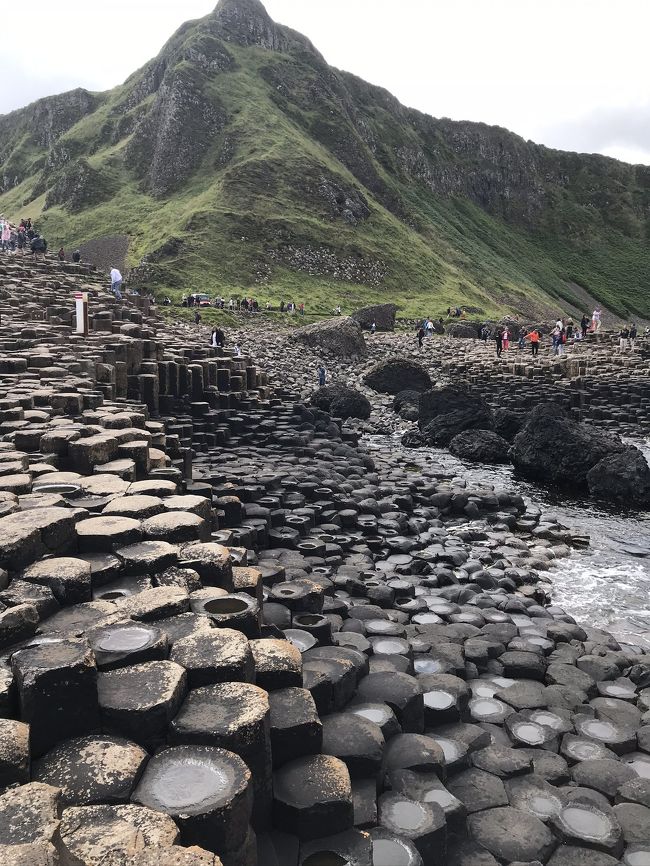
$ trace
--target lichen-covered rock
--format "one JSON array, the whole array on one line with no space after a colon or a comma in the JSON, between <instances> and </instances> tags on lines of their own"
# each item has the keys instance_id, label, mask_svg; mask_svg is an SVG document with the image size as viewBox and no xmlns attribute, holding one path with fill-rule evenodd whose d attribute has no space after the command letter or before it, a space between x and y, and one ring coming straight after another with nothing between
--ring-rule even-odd
<instances>
[{"instance_id":1,"label":"lichen-covered rock","mask_svg":"<svg viewBox=\"0 0 650 866\"><path fill-rule=\"evenodd\" d=\"M365 356L367 349L361 329L357 323L350 317L341 317L328 320L299 328L293 333L292 338L311 347L338 358L351 357L361 357Z\"/></svg>"}]
</instances>

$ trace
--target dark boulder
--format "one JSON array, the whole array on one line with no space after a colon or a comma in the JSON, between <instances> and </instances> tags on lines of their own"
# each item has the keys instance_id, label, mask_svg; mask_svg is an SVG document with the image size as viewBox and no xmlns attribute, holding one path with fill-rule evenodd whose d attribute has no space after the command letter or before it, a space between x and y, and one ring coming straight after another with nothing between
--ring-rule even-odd
<instances>
[{"instance_id":1,"label":"dark boulder","mask_svg":"<svg viewBox=\"0 0 650 866\"><path fill-rule=\"evenodd\" d=\"M436 446L447 446L455 436L465 430L471 429L490 430L495 426L492 413L486 402L478 395L458 386L442 386L423 393L420 397L419 412L419 426L427 443Z\"/></svg>"},{"instance_id":2,"label":"dark boulder","mask_svg":"<svg viewBox=\"0 0 650 866\"><path fill-rule=\"evenodd\" d=\"M364 383L377 392L395 395L406 390L421 392L429 390L433 385L426 369L416 362L398 358L391 358L376 365L364 376Z\"/></svg>"},{"instance_id":3,"label":"dark boulder","mask_svg":"<svg viewBox=\"0 0 650 866\"><path fill-rule=\"evenodd\" d=\"M626 449L617 436L596 430L590 426L574 421L558 404L546 403L536 406L530 413L523 427L514 439L511 458L516 468L527 477L561 484L570 483L574 486L587 486L587 473L603 459L612 457Z\"/></svg>"},{"instance_id":4,"label":"dark boulder","mask_svg":"<svg viewBox=\"0 0 650 866\"><path fill-rule=\"evenodd\" d=\"M449 336L463 338L478 338L480 334L480 326L469 322L457 322L448 326L446 332Z\"/></svg>"},{"instance_id":5,"label":"dark boulder","mask_svg":"<svg viewBox=\"0 0 650 866\"><path fill-rule=\"evenodd\" d=\"M509 453L510 445L506 440L496 433L490 430L480 430L473 429L463 431L453 438L449 446L451 453L463 459L473 462L496 464L509 462Z\"/></svg>"},{"instance_id":6,"label":"dark boulder","mask_svg":"<svg viewBox=\"0 0 650 866\"><path fill-rule=\"evenodd\" d=\"M393 331L395 326L395 319L398 306L389 303L376 305L364 308L352 314L352 318L364 329L370 329L374 321L377 330L384 331Z\"/></svg>"},{"instance_id":7,"label":"dark boulder","mask_svg":"<svg viewBox=\"0 0 650 866\"><path fill-rule=\"evenodd\" d=\"M412 429L405 432L401 438L401 444L409 448L421 448L426 447L427 442L423 433L416 429Z\"/></svg>"},{"instance_id":8,"label":"dark boulder","mask_svg":"<svg viewBox=\"0 0 650 866\"><path fill-rule=\"evenodd\" d=\"M356 418L365 419L369 418L371 411L371 405L365 396L359 392L344 385L332 384L318 389L312 396L311 401L312 405L334 416L345 419L350 418Z\"/></svg>"},{"instance_id":9,"label":"dark boulder","mask_svg":"<svg viewBox=\"0 0 650 866\"><path fill-rule=\"evenodd\" d=\"M361 329L356 321L349 317L339 317L299 328L293 332L292 337L293 341L301 342L328 355L339 358L365 357L367 349Z\"/></svg>"},{"instance_id":10,"label":"dark boulder","mask_svg":"<svg viewBox=\"0 0 650 866\"><path fill-rule=\"evenodd\" d=\"M394 397L393 404L393 411L397 413L403 420L417 421L419 417L419 402L420 392L412 390L405 390L400 392Z\"/></svg>"},{"instance_id":11,"label":"dark boulder","mask_svg":"<svg viewBox=\"0 0 650 866\"><path fill-rule=\"evenodd\" d=\"M502 408L498 408L493 411L494 421L494 431L506 440L511 443L526 421L527 417L526 413L514 411L509 409Z\"/></svg>"},{"instance_id":12,"label":"dark boulder","mask_svg":"<svg viewBox=\"0 0 650 866\"><path fill-rule=\"evenodd\" d=\"M641 451L634 447L629 447L621 452L605 457L587 472L587 483L591 494L599 498L610 500L622 505L650 508L650 467Z\"/></svg>"},{"instance_id":13,"label":"dark boulder","mask_svg":"<svg viewBox=\"0 0 650 866\"><path fill-rule=\"evenodd\" d=\"M371 404L363 394L350 388L345 394L343 394L332 401L330 411L333 416L343 419L355 418L365 420L369 418L371 413Z\"/></svg>"}]
</instances>

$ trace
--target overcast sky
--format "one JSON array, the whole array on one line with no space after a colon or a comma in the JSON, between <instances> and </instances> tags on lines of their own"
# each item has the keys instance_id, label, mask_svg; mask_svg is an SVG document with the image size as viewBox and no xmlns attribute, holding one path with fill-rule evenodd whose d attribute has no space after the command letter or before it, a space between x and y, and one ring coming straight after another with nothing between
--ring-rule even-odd
<instances>
[{"instance_id":1,"label":"overcast sky","mask_svg":"<svg viewBox=\"0 0 650 866\"><path fill-rule=\"evenodd\" d=\"M431 114L501 125L537 142L565 149L602 153L629 161L650 164L650 81L647 46L650 29L650 0L390 0L265 0L271 17L307 35L330 63L389 89L404 103ZM12 26L15 10L5 9L2 28L0 114L40 97L79 86L100 91L114 86L158 52L163 43L183 21L210 13L217 0L114 0L81 4L76 0L33 0L26 9L24 25Z\"/></svg>"}]
</instances>

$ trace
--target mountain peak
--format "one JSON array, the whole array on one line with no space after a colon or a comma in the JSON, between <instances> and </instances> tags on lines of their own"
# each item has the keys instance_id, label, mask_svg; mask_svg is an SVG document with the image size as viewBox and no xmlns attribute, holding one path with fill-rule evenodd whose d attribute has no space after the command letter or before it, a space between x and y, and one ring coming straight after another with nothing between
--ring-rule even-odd
<instances>
[{"instance_id":1,"label":"mountain peak","mask_svg":"<svg viewBox=\"0 0 650 866\"><path fill-rule=\"evenodd\" d=\"M224 37L234 42L245 45L257 44L273 49L277 47L278 37L277 28L260 0L219 0L213 14L223 31Z\"/></svg>"}]
</instances>

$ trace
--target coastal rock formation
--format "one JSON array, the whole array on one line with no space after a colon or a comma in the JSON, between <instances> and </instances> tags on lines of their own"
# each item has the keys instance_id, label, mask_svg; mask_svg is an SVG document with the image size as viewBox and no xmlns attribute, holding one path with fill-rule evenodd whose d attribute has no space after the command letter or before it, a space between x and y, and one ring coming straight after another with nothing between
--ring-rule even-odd
<instances>
[{"instance_id":1,"label":"coastal rock formation","mask_svg":"<svg viewBox=\"0 0 650 866\"><path fill-rule=\"evenodd\" d=\"M634 447L628 447L620 452L608 455L593 466L588 472L586 478L589 491L595 497L609 500L628 507L650 508L650 467L642 452Z\"/></svg>"},{"instance_id":2,"label":"coastal rock formation","mask_svg":"<svg viewBox=\"0 0 650 866\"><path fill-rule=\"evenodd\" d=\"M492 464L509 463L510 444L494 431L472 429L461 432L452 439L449 445L449 449L451 453L463 459L473 462Z\"/></svg>"},{"instance_id":3,"label":"coastal rock formation","mask_svg":"<svg viewBox=\"0 0 650 866\"><path fill-rule=\"evenodd\" d=\"M432 388L432 381L427 371L419 363L401 358L391 358L374 366L364 377L364 383L373 390L382 393L396 395L404 391L424 392Z\"/></svg>"},{"instance_id":4,"label":"coastal rock formation","mask_svg":"<svg viewBox=\"0 0 650 866\"><path fill-rule=\"evenodd\" d=\"M313 395L311 402L316 407L338 418L347 419L351 418L366 419L370 417L371 404L363 394L351 388L338 384L333 384L319 388Z\"/></svg>"},{"instance_id":5,"label":"coastal rock formation","mask_svg":"<svg viewBox=\"0 0 650 866\"><path fill-rule=\"evenodd\" d=\"M493 430L494 422L492 413L486 402L477 394L471 392L464 388L453 386L441 386L425 392L421 394L419 405L419 428L424 439L429 445L446 446L460 432L471 429L484 430Z\"/></svg>"},{"instance_id":6,"label":"coastal rock formation","mask_svg":"<svg viewBox=\"0 0 650 866\"><path fill-rule=\"evenodd\" d=\"M360 358L366 355L366 344L360 327L351 317L339 317L298 328L293 335L295 341L302 342L313 348L321 351L336 358Z\"/></svg>"},{"instance_id":7,"label":"coastal rock formation","mask_svg":"<svg viewBox=\"0 0 650 866\"><path fill-rule=\"evenodd\" d=\"M369 330L374 322L377 329L381 331L393 331L395 326L395 318L398 308L395 304L388 303L386 304L379 304L361 309L352 314L352 318L359 323L362 328Z\"/></svg>"},{"instance_id":8,"label":"coastal rock formation","mask_svg":"<svg viewBox=\"0 0 650 866\"><path fill-rule=\"evenodd\" d=\"M625 451L625 447L618 436L600 431L590 426L574 421L558 404L546 403L535 407L514 439L511 455L515 467L527 477L543 481L586 487L588 472L601 461Z\"/></svg>"}]
</instances>

